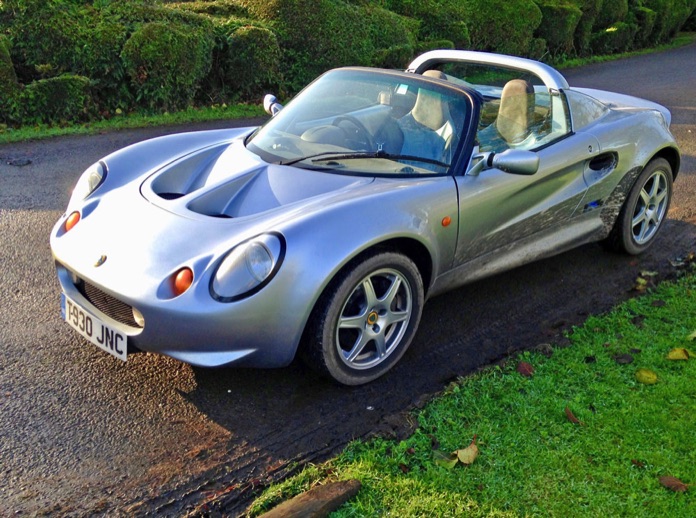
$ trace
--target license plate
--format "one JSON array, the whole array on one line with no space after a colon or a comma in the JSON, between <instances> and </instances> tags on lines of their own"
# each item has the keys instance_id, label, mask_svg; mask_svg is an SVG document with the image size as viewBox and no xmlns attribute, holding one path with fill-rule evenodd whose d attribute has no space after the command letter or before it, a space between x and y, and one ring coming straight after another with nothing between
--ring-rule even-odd
<instances>
[{"instance_id":1,"label":"license plate","mask_svg":"<svg viewBox=\"0 0 696 518\"><path fill-rule=\"evenodd\" d=\"M123 361L127 361L127 335L114 329L84 309L65 294L61 294L61 309L64 320L75 330L82 336L101 349Z\"/></svg>"}]
</instances>

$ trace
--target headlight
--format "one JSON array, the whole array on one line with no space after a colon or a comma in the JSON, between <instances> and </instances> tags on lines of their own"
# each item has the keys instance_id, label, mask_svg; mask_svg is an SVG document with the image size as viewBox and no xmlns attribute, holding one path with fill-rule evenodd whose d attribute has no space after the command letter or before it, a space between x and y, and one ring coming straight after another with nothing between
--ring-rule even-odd
<instances>
[{"instance_id":1,"label":"headlight","mask_svg":"<svg viewBox=\"0 0 696 518\"><path fill-rule=\"evenodd\" d=\"M82 175L74 188L72 196L74 200L79 201L85 199L101 185L106 177L106 166L102 162L98 162L89 167Z\"/></svg>"},{"instance_id":2,"label":"headlight","mask_svg":"<svg viewBox=\"0 0 696 518\"><path fill-rule=\"evenodd\" d=\"M278 234L267 234L252 239L241 244L231 250L223 259L219 265L211 282L210 289L212 297L222 302L230 302L238 300L257 292L270 281L281 265L285 251L285 245L283 237Z\"/></svg>"}]
</instances>

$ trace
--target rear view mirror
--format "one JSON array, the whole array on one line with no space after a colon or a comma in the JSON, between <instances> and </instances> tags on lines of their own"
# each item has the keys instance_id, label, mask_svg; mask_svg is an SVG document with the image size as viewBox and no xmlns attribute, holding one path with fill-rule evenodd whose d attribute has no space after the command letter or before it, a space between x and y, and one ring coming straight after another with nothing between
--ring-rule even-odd
<instances>
[{"instance_id":1,"label":"rear view mirror","mask_svg":"<svg viewBox=\"0 0 696 518\"><path fill-rule=\"evenodd\" d=\"M474 157L472 161L473 165L467 174L470 176L477 176L481 171L492 168L496 168L511 174L524 175L533 175L538 171L540 159L538 155L532 151L508 149L500 153L485 153Z\"/></svg>"},{"instance_id":2,"label":"rear view mirror","mask_svg":"<svg viewBox=\"0 0 696 518\"><path fill-rule=\"evenodd\" d=\"M268 94L264 97L263 106L265 111L272 116L275 116L283 107L279 102L278 104L276 97L272 94Z\"/></svg>"}]
</instances>

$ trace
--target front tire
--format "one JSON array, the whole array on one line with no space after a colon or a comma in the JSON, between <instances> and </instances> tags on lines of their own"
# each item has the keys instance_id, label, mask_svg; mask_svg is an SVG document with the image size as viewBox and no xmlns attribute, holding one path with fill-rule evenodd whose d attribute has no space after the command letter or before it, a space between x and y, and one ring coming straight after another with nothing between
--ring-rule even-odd
<instances>
[{"instance_id":1,"label":"front tire","mask_svg":"<svg viewBox=\"0 0 696 518\"><path fill-rule=\"evenodd\" d=\"M613 229L606 241L606 245L613 250L635 255L643 252L653 243L666 218L672 196L673 173L670 164L665 159L659 158L649 162L638 177L623 206Z\"/></svg>"},{"instance_id":2,"label":"front tire","mask_svg":"<svg viewBox=\"0 0 696 518\"><path fill-rule=\"evenodd\" d=\"M358 385L370 382L387 372L403 355L414 337L420 318L424 301L424 290L421 275L414 263L402 254L391 252L378 252L368 256L341 272L320 298L311 315L306 329L303 358L311 367L345 385Z\"/></svg>"}]
</instances>

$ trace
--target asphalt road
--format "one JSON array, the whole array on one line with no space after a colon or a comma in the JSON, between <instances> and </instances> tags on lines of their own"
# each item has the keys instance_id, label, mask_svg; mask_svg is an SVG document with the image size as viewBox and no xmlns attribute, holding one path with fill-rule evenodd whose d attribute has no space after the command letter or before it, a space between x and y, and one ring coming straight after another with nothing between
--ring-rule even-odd
<instances>
[{"instance_id":1,"label":"asphalt road","mask_svg":"<svg viewBox=\"0 0 696 518\"><path fill-rule=\"evenodd\" d=\"M673 130L684 154L669 221L652 250L637 258L609 254L595 244L488 279L433 299L427 303L419 333L409 352L390 374L365 387L341 388L321 380L298 363L281 370L202 370L154 355L136 355L125 365L88 344L60 321L58 287L48 245L49 230L65 208L71 187L81 172L101 156L135 141L182 128L164 128L0 146L0 261L2 276L0 310L0 515L181 514L189 507L211 500L234 515L255 487L292 470L295 463L325 458L350 440L374 433L397 435L408 433L408 411L453 379L499 359L513 351L559 340L560 333L592 314L604 311L628 296L641 269L657 271L661 280L676 273L670 261L696 249L696 64L696 45L677 50L564 72L572 85L614 90L655 100L673 110Z\"/></svg>"}]
</instances>

